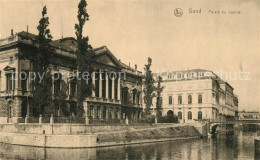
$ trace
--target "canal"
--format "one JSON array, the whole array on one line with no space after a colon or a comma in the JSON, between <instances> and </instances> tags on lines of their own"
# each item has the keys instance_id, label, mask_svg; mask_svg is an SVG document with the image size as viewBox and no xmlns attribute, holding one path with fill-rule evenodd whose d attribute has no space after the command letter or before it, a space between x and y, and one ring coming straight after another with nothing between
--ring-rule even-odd
<instances>
[{"instance_id":1,"label":"canal","mask_svg":"<svg viewBox=\"0 0 260 160\"><path fill-rule=\"evenodd\" d=\"M248 160L256 158L256 155L254 153L254 137L256 136L256 132L235 131L234 135L232 136L219 135L215 138L209 138L188 140L143 144L123 146L107 147L100 148L78 149L58 149L30 147L20 146L5 144L0 144L0 159L54 159L52 160L60 159L64 160L75 159L106 159L104 160L113 159L119 159L117 160L126 159L143 159L147 160L154 159L158 160L163 159L182 159L207 160L211 159L216 160L221 160L242 159L240 160L248 159Z\"/></svg>"}]
</instances>

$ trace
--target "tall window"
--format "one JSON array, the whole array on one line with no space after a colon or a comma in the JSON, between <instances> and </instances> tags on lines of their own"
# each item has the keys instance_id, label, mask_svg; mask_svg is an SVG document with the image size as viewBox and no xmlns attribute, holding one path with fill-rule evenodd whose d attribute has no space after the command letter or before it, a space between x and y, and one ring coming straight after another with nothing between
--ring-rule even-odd
<instances>
[{"instance_id":1,"label":"tall window","mask_svg":"<svg viewBox=\"0 0 260 160\"><path fill-rule=\"evenodd\" d=\"M178 113L178 119L182 119L182 112L180 110Z\"/></svg>"},{"instance_id":2,"label":"tall window","mask_svg":"<svg viewBox=\"0 0 260 160\"><path fill-rule=\"evenodd\" d=\"M192 96L190 94L188 97L188 104L192 104Z\"/></svg>"},{"instance_id":3,"label":"tall window","mask_svg":"<svg viewBox=\"0 0 260 160\"><path fill-rule=\"evenodd\" d=\"M192 112L190 110L188 113L188 119L191 120L192 118Z\"/></svg>"},{"instance_id":4,"label":"tall window","mask_svg":"<svg viewBox=\"0 0 260 160\"><path fill-rule=\"evenodd\" d=\"M75 97L76 93L76 77L73 77L73 80L72 77L69 83L71 84L69 84L70 86L70 95L68 95L72 98Z\"/></svg>"},{"instance_id":5,"label":"tall window","mask_svg":"<svg viewBox=\"0 0 260 160\"><path fill-rule=\"evenodd\" d=\"M53 75L54 81L54 94L58 94L61 89L61 83L62 75L58 73L56 73Z\"/></svg>"},{"instance_id":6,"label":"tall window","mask_svg":"<svg viewBox=\"0 0 260 160\"><path fill-rule=\"evenodd\" d=\"M127 105L128 101L128 92L129 91L126 90L122 91L123 98L122 96L123 105Z\"/></svg>"},{"instance_id":7,"label":"tall window","mask_svg":"<svg viewBox=\"0 0 260 160\"><path fill-rule=\"evenodd\" d=\"M13 80L12 75L15 76L13 74L9 73L7 74L6 75L6 91L11 91L13 88L12 82Z\"/></svg>"},{"instance_id":8,"label":"tall window","mask_svg":"<svg viewBox=\"0 0 260 160\"><path fill-rule=\"evenodd\" d=\"M23 71L22 73L21 71L21 85L22 91L23 93L27 91L27 80L28 76L27 78L28 74L29 76L28 72Z\"/></svg>"},{"instance_id":9,"label":"tall window","mask_svg":"<svg viewBox=\"0 0 260 160\"><path fill-rule=\"evenodd\" d=\"M202 117L202 112L200 110L198 113L198 119L200 119L201 121Z\"/></svg>"},{"instance_id":10,"label":"tall window","mask_svg":"<svg viewBox=\"0 0 260 160\"><path fill-rule=\"evenodd\" d=\"M202 95L198 95L198 103L201 104L202 102Z\"/></svg>"},{"instance_id":11,"label":"tall window","mask_svg":"<svg viewBox=\"0 0 260 160\"><path fill-rule=\"evenodd\" d=\"M178 104L182 104L182 96L178 96Z\"/></svg>"},{"instance_id":12,"label":"tall window","mask_svg":"<svg viewBox=\"0 0 260 160\"><path fill-rule=\"evenodd\" d=\"M173 104L172 103L172 96L169 96L169 105Z\"/></svg>"},{"instance_id":13,"label":"tall window","mask_svg":"<svg viewBox=\"0 0 260 160\"><path fill-rule=\"evenodd\" d=\"M89 110L88 114L89 118L92 118L93 116L93 106L89 106Z\"/></svg>"}]
</instances>

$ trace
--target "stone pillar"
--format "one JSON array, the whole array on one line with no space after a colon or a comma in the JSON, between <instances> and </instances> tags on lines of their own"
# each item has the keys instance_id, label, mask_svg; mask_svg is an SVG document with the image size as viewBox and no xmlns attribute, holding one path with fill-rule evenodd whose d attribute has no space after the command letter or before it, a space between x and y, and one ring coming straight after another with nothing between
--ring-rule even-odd
<instances>
[{"instance_id":1,"label":"stone pillar","mask_svg":"<svg viewBox=\"0 0 260 160\"><path fill-rule=\"evenodd\" d=\"M89 120L87 115L85 118L85 124L88 125L89 125Z\"/></svg>"},{"instance_id":2,"label":"stone pillar","mask_svg":"<svg viewBox=\"0 0 260 160\"><path fill-rule=\"evenodd\" d=\"M115 85L114 87L115 82L115 78L113 76L112 78L112 99L116 98L115 97L115 95L114 90L115 92Z\"/></svg>"},{"instance_id":3,"label":"stone pillar","mask_svg":"<svg viewBox=\"0 0 260 160\"><path fill-rule=\"evenodd\" d=\"M94 87L94 89L92 91L92 97L95 97L95 72L96 71L92 72L92 83Z\"/></svg>"},{"instance_id":4,"label":"stone pillar","mask_svg":"<svg viewBox=\"0 0 260 160\"><path fill-rule=\"evenodd\" d=\"M117 89L118 95L117 93L118 97L117 95L119 101L121 98L121 92L120 79L120 74L118 77L118 91Z\"/></svg>"},{"instance_id":5,"label":"stone pillar","mask_svg":"<svg viewBox=\"0 0 260 160\"><path fill-rule=\"evenodd\" d=\"M53 125L54 124L54 120L53 113L50 118L50 125Z\"/></svg>"},{"instance_id":6,"label":"stone pillar","mask_svg":"<svg viewBox=\"0 0 260 160\"><path fill-rule=\"evenodd\" d=\"M102 98L102 73L100 71L99 76L99 97Z\"/></svg>"},{"instance_id":7,"label":"stone pillar","mask_svg":"<svg viewBox=\"0 0 260 160\"><path fill-rule=\"evenodd\" d=\"M39 120L39 124L42 124L42 115L40 115Z\"/></svg>"},{"instance_id":8,"label":"stone pillar","mask_svg":"<svg viewBox=\"0 0 260 160\"><path fill-rule=\"evenodd\" d=\"M108 87L109 83L107 82L109 82L108 75L106 72L106 98L107 100L109 98L108 93Z\"/></svg>"},{"instance_id":9,"label":"stone pillar","mask_svg":"<svg viewBox=\"0 0 260 160\"><path fill-rule=\"evenodd\" d=\"M127 126L129 124L127 115L126 117L126 118L125 122Z\"/></svg>"},{"instance_id":10,"label":"stone pillar","mask_svg":"<svg viewBox=\"0 0 260 160\"><path fill-rule=\"evenodd\" d=\"M26 115L25 122L26 125L28 122L28 115Z\"/></svg>"}]
</instances>

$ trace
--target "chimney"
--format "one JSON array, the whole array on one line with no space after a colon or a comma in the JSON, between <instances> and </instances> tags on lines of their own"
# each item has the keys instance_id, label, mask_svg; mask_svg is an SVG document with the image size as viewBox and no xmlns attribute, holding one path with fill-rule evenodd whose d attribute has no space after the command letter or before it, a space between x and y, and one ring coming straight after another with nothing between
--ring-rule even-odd
<instances>
[{"instance_id":1,"label":"chimney","mask_svg":"<svg viewBox=\"0 0 260 160\"><path fill-rule=\"evenodd\" d=\"M11 36L15 35L13 33L13 29L11 29Z\"/></svg>"},{"instance_id":2,"label":"chimney","mask_svg":"<svg viewBox=\"0 0 260 160\"><path fill-rule=\"evenodd\" d=\"M135 69L137 72L137 65L135 63Z\"/></svg>"},{"instance_id":3,"label":"chimney","mask_svg":"<svg viewBox=\"0 0 260 160\"><path fill-rule=\"evenodd\" d=\"M28 29L29 29L27 24L27 32L28 34Z\"/></svg>"},{"instance_id":4,"label":"chimney","mask_svg":"<svg viewBox=\"0 0 260 160\"><path fill-rule=\"evenodd\" d=\"M129 68L130 66L130 61L129 63Z\"/></svg>"}]
</instances>

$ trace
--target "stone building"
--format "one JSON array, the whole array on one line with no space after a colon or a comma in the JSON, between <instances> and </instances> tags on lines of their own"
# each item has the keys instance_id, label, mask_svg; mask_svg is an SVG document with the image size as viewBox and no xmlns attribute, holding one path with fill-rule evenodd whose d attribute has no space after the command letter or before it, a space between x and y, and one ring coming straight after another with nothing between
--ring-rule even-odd
<instances>
[{"instance_id":1,"label":"stone building","mask_svg":"<svg viewBox=\"0 0 260 160\"><path fill-rule=\"evenodd\" d=\"M230 85L219 78L216 74L211 71L199 69L192 69L194 70L189 70L169 72L164 72L155 76L161 75L163 79L162 86L165 86L164 90L163 90L161 99L162 101L163 115L170 114L176 114L181 122L192 122L198 120L207 119L213 121L220 120L224 120L228 118L233 118L237 115L238 111L238 98L233 92L234 89Z\"/></svg>"},{"instance_id":2,"label":"stone building","mask_svg":"<svg viewBox=\"0 0 260 160\"><path fill-rule=\"evenodd\" d=\"M95 87L91 96L85 99L84 106L85 113L89 116L90 119L97 119L105 121L112 119L122 119L127 117L130 119L140 119L142 115L142 99L141 95L142 89L142 73L137 70L137 65L134 69L127 65L121 62L110 52L106 46L105 46L94 49L94 61L90 63L94 69L93 73L89 73L91 78L86 82L92 83ZM24 31L16 34L11 33L11 36L0 40L0 123L6 123L11 122L15 123L21 121L26 115L30 115L33 107L30 103L32 96L32 88L30 74L33 68L32 63L32 58L34 58L34 53L37 52L36 35ZM75 76L76 72L76 58L75 54L77 43L75 39L71 37L61 39L52 41L51 44L54 50L51 56L50 63L49 65L53 76L57 76L60 78L54 80L52 86L53 94L62 90L67 94L65 111L55 107L53 111L55 116L64 116L66 111L70 115L72 114L72 110L76 107L76 81L70 76ZM24 76L22 75L28 72L30 76Z\"/></svg>"}]
</instances>

